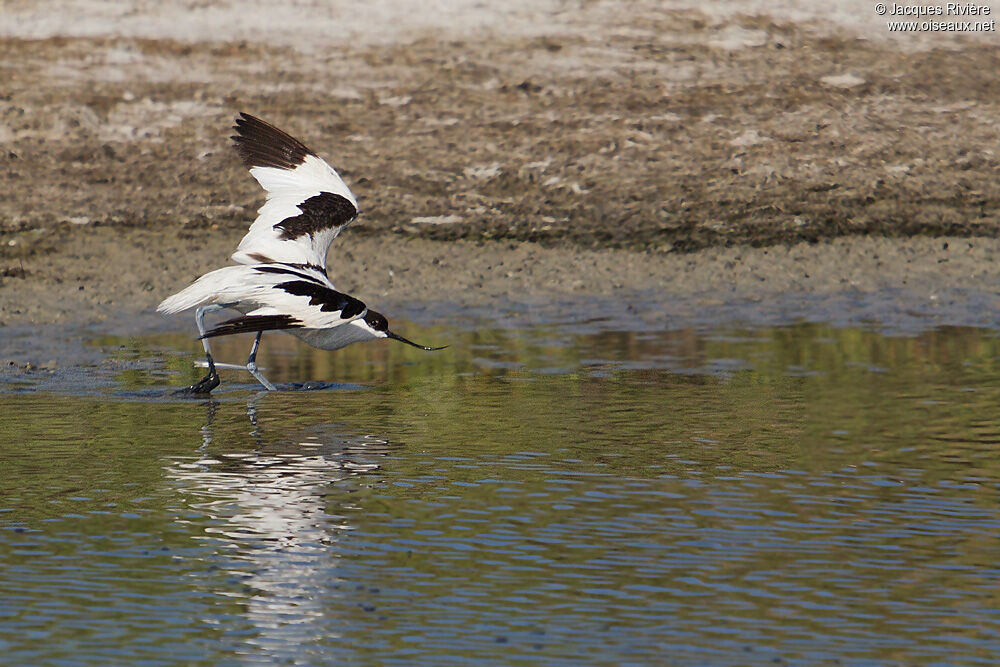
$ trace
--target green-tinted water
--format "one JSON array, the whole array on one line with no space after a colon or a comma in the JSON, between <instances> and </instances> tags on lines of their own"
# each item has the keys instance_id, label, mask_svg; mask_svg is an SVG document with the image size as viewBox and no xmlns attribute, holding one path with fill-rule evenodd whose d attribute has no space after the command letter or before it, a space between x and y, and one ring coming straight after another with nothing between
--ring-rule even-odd
<instances>
[{"instance_id":1,"label":"green-tinted water","mask_svg":"<svg viewBox=\"0 0 1000 667\"><path fill-rule=\"evenodd\" d=\"M951 328L898 339L863 330L802 325L714 334L598 331L577 333L556 326L450 334L451 349L433 355L382 342L323 354L276 336L265 342L260 363L274 381L327 380L347 388L260 396L240 373L227 373L216 401L183 401L160 397L164 389L198 378L190 363L199 345L185 336L98 341L111 356L82 374L97 379L85 387L71 370L9 376L0 397L0 643L4 661L27 664L249 663L402 664L751 664L777 660L809 664L991 663L1000 650L1000 501L998 340L992 330ZM248 344L244 339L219 343L217 357L237 361ZM447 332L403 330L404 335L436 343Z\"/></svg>"}]
</instances>

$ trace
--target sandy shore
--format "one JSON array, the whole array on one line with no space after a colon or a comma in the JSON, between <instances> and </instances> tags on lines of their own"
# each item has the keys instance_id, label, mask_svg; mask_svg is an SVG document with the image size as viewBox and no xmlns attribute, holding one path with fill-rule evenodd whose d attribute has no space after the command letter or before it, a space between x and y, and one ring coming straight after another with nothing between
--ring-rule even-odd
<instances>
[{"instance_id":1,"label":"sandy shore","mask_svg":"<svg viewBox=\"0 0 1000 667\"><path fill-rule=\"evenodd\" d=\"M339 168L361 202L362 218L333 248L330 271L338 285L372 304L440 300L481 304L495 298L656 290L665 295L759 299L761 295L903 288L929 296L951 288L990 290L998 283L1000 84L996 77L1000 56L993 34L890 36L867 3L847 3L824 15L810 3L511 2L495 10L473 2L443 3L444 11L416 16L401 3L382 0L353 15L338 5L294 4L271 16L266 7L176 2L123 9L81 0L54 12L26 2L7 3L0 15L0 66L7 84L0 99L0 174L0 324L96 320L145 311L201 273L225 262L263 199L228 147L229 127L237 110L251 111L297 134Z\"/></svg>"},{"instance_id":2,"label":"sandy shore","mask_svg":"<svg viewBox=\"0 0 1000 667\"><path fill-rule=\"evenodd\" d=\"M822 297L844 292L900 290L929 299L954 289L993 292L1000 283L1000 240L977 238L853 238L761 248L711 248L688 254L650 252L616 249L591 250L574 247L544 247L528 242L475 241L461 240L445 242L416 238L404 234L373 236L354 234L349 230L338 240L330 254L331 272L337 285L375 307L447 300L459 306L478 306L498 299L515 301L588 295L631 297L636 292L654 290L660 300L695 299L707 304L738 300L760 301L785 293ZM69 242L26 263L24 276L16 269L0 283L0 319L3 323L100 321L130 313L151 312L162 298L185 286L208 267L223 265L240 236L212 230L183 234L99 227L76 230ZM190 328L186 317L178 318L178 328Z\"/></svg>"}]
</instances>

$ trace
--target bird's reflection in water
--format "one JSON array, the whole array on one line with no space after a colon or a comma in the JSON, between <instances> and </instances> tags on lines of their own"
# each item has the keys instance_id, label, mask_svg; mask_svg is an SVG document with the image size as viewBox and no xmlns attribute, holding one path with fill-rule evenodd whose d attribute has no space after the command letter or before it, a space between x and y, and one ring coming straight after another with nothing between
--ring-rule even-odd
<instances>
[{"instance_id":1,"label":"bird's reflection in water","mask_svg":"<svg viewBox=\"0 0 1000 667\"><path fill-rule=\"evenodd\" d=\"M221 404L210 400L197 454L187 458L173 457L165 470L186 497L191 521L203 522L205 539L221 542L215 553L223 560L218 566L242 585L242 592L235 593L230 577L222 595L243 597L248 621L255 629L249 642L277 652L319 639L319 626L310 621L323 616L324 600L340 591L345 568L340 567L337 544L351 527L346 517L352 512L352 491L378 482L379 459L388 456L394 448L382 437L348 432L341 424L319 424L271 435L259 423L255 400L249 403L245 417L251 428L248 439L244 426L240 443L222 442ZM225 430L231 441L233 430L227 423ZM331 638L328 624L322 636Z\"/></svg>"}]
</instances>

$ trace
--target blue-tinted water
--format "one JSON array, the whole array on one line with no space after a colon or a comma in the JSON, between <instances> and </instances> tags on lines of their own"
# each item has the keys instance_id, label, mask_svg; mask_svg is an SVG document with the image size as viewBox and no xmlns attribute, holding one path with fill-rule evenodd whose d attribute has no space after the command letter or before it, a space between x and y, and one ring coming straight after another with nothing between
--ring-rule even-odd
<instances>
[{"instance_id":1,"label":"blue-tinted water","mask_svg":"<svg viewBox=\"0 0 1000 667\"><path fill-rule=\"evenodd\" d=\"M761 664L986 664L1000 652L999 339L989 329L941 328L895 338L861 328L814 325L669 331L613 329L612 323L588 328L557 324L505 328L401 330L408 337L452 347L434 355L382 342L325 354L278 336L265 340L260 363L275 382L334 381L342 388L259 395L246 375L229 371L214 401L182 401L164 396L165 389L195 380L197 342L176 334L93 341L94 365L4 374L0 389L0 655L16 664ZM249 341L219 342L217 357L238 361Z\"/></svg>"}]
</instances>

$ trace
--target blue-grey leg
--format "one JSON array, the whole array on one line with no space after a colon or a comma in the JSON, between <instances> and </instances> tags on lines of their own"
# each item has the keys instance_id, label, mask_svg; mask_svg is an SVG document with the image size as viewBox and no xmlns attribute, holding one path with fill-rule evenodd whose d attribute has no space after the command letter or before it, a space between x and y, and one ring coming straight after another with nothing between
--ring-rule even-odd
<instances>
[{"instance_id":1,"label":"blue-grey leg","mask_svg":"<svg viewBox=\"0 0 1000 667\"><path fill-rule=\"evenodd\" d=\"M258 369L256 365L255 360L262 334L262 331L258 331L255 338L246 366L247 371L254 377L269 391L275 391L276 387L266 379Z\"/></svg>"},{"instance_id":2,"label":"blue-grey leg","mask_svg":"<svg viewBox=\"0 0 1000 667\"><path fill-rule=\"evenodd\" d=\"M174 394L185 395L207 395L221 383L211 353L208 339L204 338L206 331L204 324L204 317L207 313L222 310L224 306L216 304L206 305L196 309L196 321L205 352L208 366L208 374L196 384L177 390Z\"/></svg>"}]
</instances>

